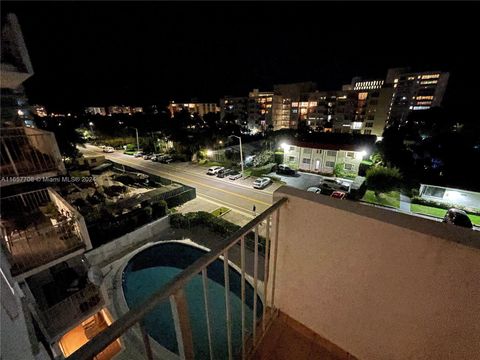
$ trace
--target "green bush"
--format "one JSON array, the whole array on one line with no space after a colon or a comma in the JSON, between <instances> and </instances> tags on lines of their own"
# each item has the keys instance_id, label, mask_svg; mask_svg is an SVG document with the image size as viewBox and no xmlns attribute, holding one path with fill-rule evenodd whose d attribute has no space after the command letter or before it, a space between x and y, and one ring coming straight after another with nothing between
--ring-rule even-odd
<instances>
[{"instance_id":1,"label":"green bush","mask_svg":"<svg viewBox=\"0 0 480 360\"><path fill-rule=\"evenodd\" d=\"M166 199L166 202L168 206L168 208L172 208L178 206L179 206L190 200L195 199L196 195L196 193L195 189L191 188L191 189L185 191L179 194Z\"/></svg>"},{"instance_id":2,"label":"green bush","mask_svg":"<svg viewBox=\"0 0 480 360\"><path fill-rule=\"evenodd\" d=\"M377 196L380 193L384 193L389 192L398 188L401 184L402 176L397 168L390 168L381 166L377 166L371 168L367 170L366 175L366 185L368 189L374 191Z\"/></svg>"},{"instance_id":3,"label":"green bush","mask_svg":"<svg viewBox=\"0 0 480 360\"><path fill-rule=\"evenodd\" d=\"M274 167L278 164L275 163L269 163L269 164L259 167L255 167L250 169L251 175L252 176L260 177L271 172L273 168Z\"/></svg>"},{"instance_id":4,"label":"green bush","mask_svg":"<svg viewBox=\"0 0 480 360\"><path fill-rule=\"evenodd\" d=\"M225 237L230 235L241 228L241 227L221 218L215 217L213 214L203 211L193 212L183 214L178 214L180 213L170 215L170 223L171 227L176 228L189 229L195 226L205 226L211 231ZM245 236L245 241L246 247L253 251L254 249L254 232L252 231ZM265 253L265 243L266 241L264 237L259 236L259 252L263 254Z\"/></svg>"}]
</instances>

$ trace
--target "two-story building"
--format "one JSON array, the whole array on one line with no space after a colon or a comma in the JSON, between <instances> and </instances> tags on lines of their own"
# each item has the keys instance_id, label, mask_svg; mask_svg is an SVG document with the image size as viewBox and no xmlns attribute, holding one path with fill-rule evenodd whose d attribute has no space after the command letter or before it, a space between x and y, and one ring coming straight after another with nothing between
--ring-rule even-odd
<instances>
[{"instance_id":1,"label":"two-story building","mask_svg":"<svg viewBox=\"0 0 480 360\"><path fill-rule=\"evenodd\" d=\"M361 162L366 154L365 150L356 145L348 144L326 144L297 142L286 144L282 144L284 151L284 163L292 167L303 171L327 174L333 174L336 166L340 165L343 172L357 174Z\"/></svg>"}]
</instances>

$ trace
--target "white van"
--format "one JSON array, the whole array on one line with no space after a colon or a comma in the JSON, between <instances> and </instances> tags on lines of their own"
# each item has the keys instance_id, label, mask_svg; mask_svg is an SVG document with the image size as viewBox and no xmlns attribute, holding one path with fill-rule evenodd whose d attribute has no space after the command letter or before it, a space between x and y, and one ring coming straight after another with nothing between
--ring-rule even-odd
<instances>
[{"instance_id":1,"label":"white van","mask_svg":"<svg viewBox=\"0 0 480 360\"><path fill-rule=\"evenodd\" d=\"M108 153L113 153L115 151L113 147L109 146L106 146L103 150L103 152Z\"/></svg>"}]
</instances>

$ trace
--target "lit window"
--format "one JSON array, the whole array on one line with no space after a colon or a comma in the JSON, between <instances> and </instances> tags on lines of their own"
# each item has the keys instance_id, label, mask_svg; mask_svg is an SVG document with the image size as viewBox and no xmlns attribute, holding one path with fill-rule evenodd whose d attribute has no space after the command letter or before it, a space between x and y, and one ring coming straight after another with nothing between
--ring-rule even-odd
<instances>
[{"instance_id":1,"label":"lit window","mask_svg":"<svg viewBox=\"0 0 480 360\"><path fill-rule=\"evenodd\" d=\"M298 102L292 102L291 105L293 107L298 107Z\"/></svg>"},{"instance_id":2,"label":"lit window","mask_svg":"<svg viewBox=\"0 0 480 360\"><path fill-rule=\"evenodd\" d=\"M417 96L416 99L419 100L433 100L433 96ZM414 98L415 100L415 97Z\"/></svg>"},{"instance_id":3,"label":"lit window","mask_svg":"<svg viewBox=\"0 0 480 360\"><path fill-rule=\"evenodd\" d=\"M361 129L362 125L362 122L352 122L352 124L351 128L354 129Z\"/></svg>"},{"instance_id":4,"label":"lit window","mask_svg":"<svg viewBox=\"0 0 480 360\"><path fill-rule=\"evenodd\" d=\"M398 83L398 79L394 79L394 83Z\"/></svg>"},{"instance_id":5,"label":"lit window","mask_svg":"<svg viewBox=\"0 0 480 360\"><path fill-rule=\"evenodd\" d=\"M440 74L430 74L428 75L423 75L422 74L421 79L438 79L440 76Z\"/></svg>"},{"instance_id":6,"label":"lit window","mask_svg":"<svg viewBox=\"0 0 480 360\"><path fill-rule=\"evenodd\" d=\"M439 81L435 80L427 80L425 81L421 81L420 84L423 85L435 84Z\"/></svg>"},{"instance_id":7,"label":"lit window","mask_svg":"<svg viewBox=\"0 0 480 360\"><path fill-rule=\"evenodd\" d=\"M317 102L315 101L311 102L309 104L310 107L314 107L317 106Z\"/></svg>"},{"instance_id":8,"label":"lit window","mask_svg":"<svg viewBox=\"0 0 480 360\"><path fill-rule=\"evenodd\" d=\"M307 109L305 108L301 108L300 110L300 114L303 115L307 114Z\"/></svg>"},{"instance_id":9,"label":"lit window","mask_svg":"<svg viewBox=\"0 0 480 360\"><path fill-rule=\"evenodd\" d=\"M362 93L358 93L358 100L365 100L367 98L368 94L367 92L360 92Z\"/></svg>"},{"instance_id":10,"label":"lit window","mask_svg":"<svg viewBox=\"0 0 480 360\"><path fill-rule=\"evenodd\" d=\"M268 97L266 100L269 102L272 102L272 97Z\"/></svg>"},{"instance_id":11,"label":"lit window","mask_svg":"<svg viewBox=\"0 0 480 360\"><path fill-rule=\"evenodd\" d=\"M308 107L308 102L301 102L300 105L302 107Z\"/></svg>"}]
</instances>

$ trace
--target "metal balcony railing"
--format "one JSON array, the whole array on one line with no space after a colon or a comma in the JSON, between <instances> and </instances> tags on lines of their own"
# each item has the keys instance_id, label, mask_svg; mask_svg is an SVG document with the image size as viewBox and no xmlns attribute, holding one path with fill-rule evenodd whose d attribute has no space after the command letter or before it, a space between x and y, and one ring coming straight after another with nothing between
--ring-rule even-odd
<instances>
[{"instance_id":1,"label":"metal balcony railing","mask_svg":"<svg viewBox=\"0 0 480 360\"><path fill-rule=\"evenodd\" d=\"M19 194L1 199L2 205L0 231L1 235L1 244L10 262L12 275L17 275L54 260L74 251L88 246L89 242L88 234L85 234L81 223L83 219L74 209L66 207L56 192L49 188Z\"/></svg>"},{"instance_id":2,"label":"metal balcony railing","mask_svg":"<svg viewBox=\"0 0 480 360\"><path fill-rule=\"evenodd\" d=\"M153 344L145 328L144 321L147 315L159 305L165 301L169 301L174 321L180 359L195 359L192 329L190 323L190 317L185 292L185 286L196 276L201 274L202 278L205 316L204 322L208 337L210 359L213 358L211 322L209 313L211 313L207 282L207 266L220 258L224 265L225 322L227 331L227 338L228 358L247 358L262 338L278 312L275 306L275 293L279 212L286 199L281 199L243 227L217 245L175 277L142 304L129 311L117 320L108 328L96 336L66 359L73 360L85 360L93 358L114 341L123 336L124 340L134 333L126 333L136 325L139 327L144 348L144 358L150 360L156 358L158 345ZM233 348L232 343L232 311L229 299L230 294L229 273L229 252L234 247L240 245L241 299L241 349ZM246 322L246 282L247 276L252 278L253 292L253 325L251 333L247 333ZM246 236L254 230L253 274L247 274L245 249ZM265 224L265 257L262 282L259 278L259 226ZM263 293L262 317L257 317L257 297L258 293ZM275 241L271 241L271 228L274 228L273 235Z\"/></svg>"},{"instance_id":3,"label":"metal balcony railing","mask_svg":"<svg viewBox=\"0 0 480 360\"><path fill-rule=\"evenodd\" d=\"M38 310L38 314L48 334L53 337L73 325L77 323L96 310L100 309L104 302L98 287L90 283L84 287L84 288L68 297L56 304L44 310Z\"/></svg>"},{"instance_id":4,"label":"metal balcony railing","mask_svg":"<svg viewBox=\"0 0 480 360\"><path fill-rule=\"evenodd\" d=\"M54 171L60 173L64 172L64 167L54 134L49 132L38 129L21 127L9 128L6 127L1 129L0 164L0 172L2 177L32 176Z\"/></svg>"}]
</instances>

